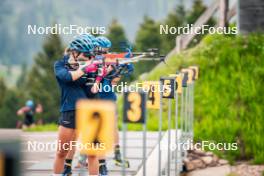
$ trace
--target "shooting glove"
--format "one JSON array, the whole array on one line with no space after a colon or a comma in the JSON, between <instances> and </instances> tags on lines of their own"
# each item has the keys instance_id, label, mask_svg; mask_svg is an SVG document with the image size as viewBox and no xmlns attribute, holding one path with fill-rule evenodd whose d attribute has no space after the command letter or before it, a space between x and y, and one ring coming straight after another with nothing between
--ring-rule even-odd
<instances>
[{"instance_id":1,"label":"shooting glove","mask_svg":"<svg viewBox=\"0 0 264 176\"><path fill-rule=\"evenodd\" d=\"M98 68L98 74L96 78L96 82L101 82L101 81L107 74L107 68L105 66L101 66L103 67Z\"/></svg>"},{"instance_id":2,"label":"shooting glove","mask_svg":"<svg viewBox=\"0 0 264 176\"><path fill-rule=\"evenodd\" d=\"M98 66L95 64L90 64L82 68L82 71L87 74L88 73L93 73L97 71L98 70Z\"/></svg>"}]
</instances>

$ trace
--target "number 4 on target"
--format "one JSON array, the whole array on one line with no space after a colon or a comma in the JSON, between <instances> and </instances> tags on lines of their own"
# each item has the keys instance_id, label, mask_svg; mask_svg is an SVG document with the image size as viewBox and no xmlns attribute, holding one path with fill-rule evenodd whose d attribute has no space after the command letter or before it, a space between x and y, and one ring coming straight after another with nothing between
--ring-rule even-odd
<instances>
[{"instance_id":1,"label":"number 4 on target","mask_svg":"<svg viewBox=\"0 0 264 176\"><path fill-rule=\"evenodd\" d=\"M143 84L144 91L148 91L147 94L147 108L152 109L159 109L160 107L160 85L159 81L145 81Z\"/></svg>"}]
</instances>

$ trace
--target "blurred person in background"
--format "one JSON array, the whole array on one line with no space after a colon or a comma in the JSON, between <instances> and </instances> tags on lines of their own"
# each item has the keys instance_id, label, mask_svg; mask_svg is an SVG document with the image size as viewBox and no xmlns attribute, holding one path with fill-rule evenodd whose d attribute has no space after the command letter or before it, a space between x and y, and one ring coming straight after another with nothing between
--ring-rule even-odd
<instances>
[{"instance_id":1,"label":"blurred person in background","mask_svg":"<svg viewBox=\"0 0 264 176\"><path fill-rule=\"evenodd\" d=\"M22 125L22 129L26 129L32 127L36 126L35 125L35 122L34 117L35 113L42 113L43 111L42 105L40 104L35 105L34 101L32 100L27 100L25 106L21 108L17 111L17 115L19 116L23 116L24 114L24 120Z\"/></svg>"}]
</instances>

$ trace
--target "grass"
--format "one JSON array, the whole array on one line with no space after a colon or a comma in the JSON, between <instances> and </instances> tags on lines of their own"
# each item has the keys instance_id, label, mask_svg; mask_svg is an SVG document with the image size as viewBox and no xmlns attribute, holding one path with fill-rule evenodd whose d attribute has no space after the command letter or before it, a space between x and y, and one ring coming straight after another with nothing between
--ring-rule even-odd
<instances>
[{"instance_id":1,"label":"grass","mask_svg":"<svg viewBox=\"0 0 264 176\"><path fill-rule=\"evenodd\" d=\"M58 125L56 124L46 124L44 125L36 125L35 127L29 128L24 131L29 132L42 132L46 131L44 132L49 131L58 131Z\"/></svg>"},{"instance_id":2,"label":"grass","mask_svg":"<svg viewBox=\"0 0 264 176\"><path fill-rule=\"evenodd\" d=\"M225 143L238 143L239 149L234 151L217 152L218 154L224 156L230 161L248 159L253 159L255 164L259 164L264 163L264 144L262 138L264 130L264 115L263 117L264 103L263 85L264 79L264 34L252 34L248 36L234 36L212 35L206 36L200 44L194 48L172 57L167 60L167 64L160 64L149 73L145 80L159 80L160 77L174 73L182 67L187 67L191 65L198 65L200 68L200 79L196 82L195 93L195 141L207 140ZM158 112L149 110L148 122L147 126L149 130L158 130ZM163 129L167 129L166 105L163 112ZM141 127L137 125L129 125L129 130L141 130ZM119 110L121 111L122 100L119 100Z\"/></svg>"},{"instance_id":3,"label":"grass","mask_svg":"<svg viewBox=\"0 0 264 176\"><path fill-rule=\"evenodd\" d=\"M237 174L232 172L233 173L231 173L226 176L239 176Z\"/></svg>"}]
</instances>

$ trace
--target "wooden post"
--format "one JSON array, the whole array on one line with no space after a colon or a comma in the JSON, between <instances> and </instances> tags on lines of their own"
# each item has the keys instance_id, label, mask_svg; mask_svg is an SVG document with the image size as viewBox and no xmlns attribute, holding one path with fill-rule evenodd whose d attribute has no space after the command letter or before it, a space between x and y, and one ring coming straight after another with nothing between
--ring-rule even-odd
<instances>
[{"instance_id":1,"label":"wooden post","mask_svg":"<svg viewBox=\"0 0 264 176\"><path fill-rule=\"evenodd\" d=\"M238 7L238 22L239 32L243 34L247 34L249 33L258 31L258 32L262 31L263 33L264 29L264 17L263 19L264 13L264 1L262 0L239 0Z\"/></svg>"},{"instance_id":2,"label":"wooden post","mask_svg":"<svg viewBox=\"0 0 264 176\"><path fill-rule=\"evenodd\" d=\"M183 45L182 41L182 37L183 39L182 35L178 35L176 38L176 52L179 53L180 53L183 48L182 47L182 43Z\"/></svg>"},{"instance_id":3,"label":"wooden post","mask_svg":"<svg viewBox=\"0 0 264 176\"><path fill-rule=\"evenodd\" d=\"M228 12L229 4L228 0L219 0L219 22L218 26L221 27L227 27L228 25L227 16Z\"/></svg>"}]
</instances>

